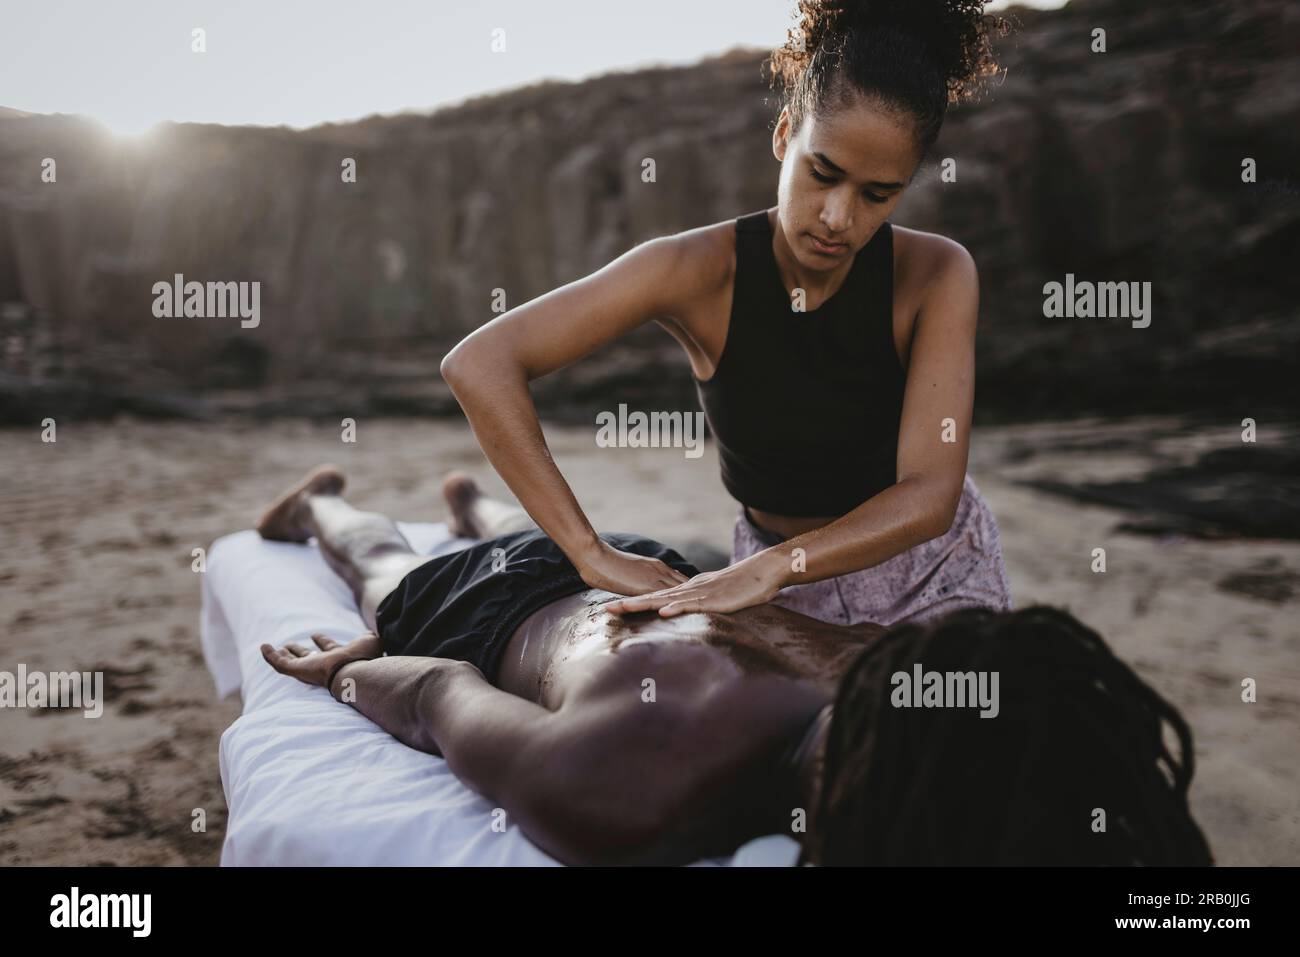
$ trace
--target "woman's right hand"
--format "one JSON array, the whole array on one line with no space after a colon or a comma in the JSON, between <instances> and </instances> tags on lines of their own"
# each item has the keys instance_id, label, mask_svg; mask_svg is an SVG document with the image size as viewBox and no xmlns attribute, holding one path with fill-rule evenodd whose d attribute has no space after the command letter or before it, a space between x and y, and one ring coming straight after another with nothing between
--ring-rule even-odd
<instances>
[{"instance_id":1,"label":"woman's right hand","mask_svg":"<svg viewBox=\"0 0 1300 957\"><path fill-rule=\"evenodd\" d=\"M689 578L656 558L637 555L619 550L602 539L597 539L598 544L575 566L583 580L589 587L602 589L619 595L638 596L686 582Z\"/></svg>"}]
</instances>

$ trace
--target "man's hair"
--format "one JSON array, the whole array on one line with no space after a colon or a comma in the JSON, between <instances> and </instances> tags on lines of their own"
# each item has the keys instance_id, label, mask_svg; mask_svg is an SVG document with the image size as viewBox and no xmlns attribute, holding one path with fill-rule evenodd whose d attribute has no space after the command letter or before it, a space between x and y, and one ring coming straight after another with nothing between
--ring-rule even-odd
<instances>
[{"instance_id":1,"label":"man's hair","mask_svg":"<svg viewBox=\"0 0 1300 957\"><path fill-rule=\"evenodd\" d=\"M1100 636L1065 611L1038 605L1015 612L963 609L931 623L894 626L859 656L840 681L826 747L823 784L811 815L799 863L906 865L1162 865L1213 863L1206 840L1188 811L1187 794L1194 768L1191 732L1177 711L1112 653ZM960 707L904 707L902 672L912 679L917 663L924 672L998 673L997 716L982 717L978 703ZM1177 757L1165 745L1166 723L1178 741Z\"/></svg>"}]
</instances>

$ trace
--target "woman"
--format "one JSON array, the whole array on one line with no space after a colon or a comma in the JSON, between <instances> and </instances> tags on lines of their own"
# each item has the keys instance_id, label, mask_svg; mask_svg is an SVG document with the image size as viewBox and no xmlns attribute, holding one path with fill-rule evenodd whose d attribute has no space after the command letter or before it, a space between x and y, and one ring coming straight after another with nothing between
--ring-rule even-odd
<instances>
[{"instance_id":1,"label":"woman","mask_svg":"<svg viewBox=\"0 0 1300 957\"><path fill-rule=\"evenodd\" d=\"M770 600L821 620L844 624L930 619L960 606L1011 607L995 521L966 472L973 399L978 287L976 267L964 248L949 239L889 224L890 215L938 133L947 105L973 92L979 78L994 70L982 0L800 0L801 28L772 56L773 76L787 92L773 135L773 153L781 164L777 207L641 244L597 272L514 309L469 335L442 362L442 373L460 402L488 458L535 522L560 546L589 585L632 597L608 605L611 611L728 612ZM659 561L620 552L598 539L549 454L528 389L529 381L572 363L652 319L676 337L687 354L720 453L723 483L740 504L729 567L688 579Z\"/></svg>"}]
</instances>

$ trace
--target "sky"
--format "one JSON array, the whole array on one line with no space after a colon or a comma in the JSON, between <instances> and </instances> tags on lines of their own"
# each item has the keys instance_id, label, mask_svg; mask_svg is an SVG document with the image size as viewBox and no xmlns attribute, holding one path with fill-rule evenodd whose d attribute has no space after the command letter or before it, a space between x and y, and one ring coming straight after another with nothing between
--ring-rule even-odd
<instances>
[{"instance_id":1,"label":"sky","mask_svg":"<svg viewBox=\"0 0 1300 957\"><path fill-rule=\"evenodd\" d=\"M0 106L36 113L81 113L123 133L139 133L162 120L299 127L453 104L475 95L527 85L544 79L579 80L610 71L658 65L685 65L738 46L771 48L783 42L797 4L794 0L387 0L0 0ZM1021 0L1027 6L1060 7L1065 0ZM204 30L205 53L194 52L194 29Z\"/></svg>"}]
</instances>

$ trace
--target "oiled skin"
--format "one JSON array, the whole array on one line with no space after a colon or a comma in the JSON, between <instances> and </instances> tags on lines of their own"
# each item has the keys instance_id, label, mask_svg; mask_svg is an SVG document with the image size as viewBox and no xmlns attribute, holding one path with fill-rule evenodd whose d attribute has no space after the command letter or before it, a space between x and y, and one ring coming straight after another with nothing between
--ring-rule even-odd
<instances>
[{"instance_id":1,"label":"oiled skin","mask_svg":"<svg viewBox=\"0 0 1300 957\"><path fill-rule=\"evenodd\" d=\"M614 615L598 609L612 594L595 588L546 605L517 627L502 657L495 681L498 687L555 711L561 708L599 714L604 733L590 744L596 750L617 741L619 774L603 786L616 791L598 796L611 807L650 802L669 808L665 828L637 863L681 863L728 853L753 836L790 831L795 810L808 798L791 758L820 711L833 700L841 674L882 628L871 624L846 627L826 623L768 604L728 614L699 613L663 618L654 613Z\"/></svg>"}]
</instances>

